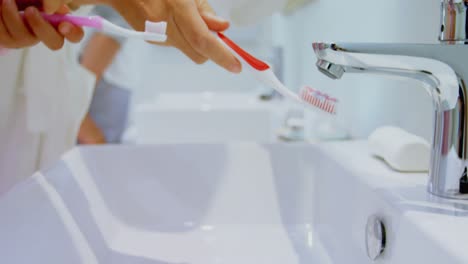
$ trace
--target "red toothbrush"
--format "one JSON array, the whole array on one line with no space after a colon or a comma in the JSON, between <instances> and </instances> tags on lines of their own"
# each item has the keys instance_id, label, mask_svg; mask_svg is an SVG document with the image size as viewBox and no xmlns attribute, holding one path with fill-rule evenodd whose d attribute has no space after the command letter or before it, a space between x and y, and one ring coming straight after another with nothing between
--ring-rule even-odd
<instances>
[{"instance_id":1,"label":"red toothbrush","mask_svg":"<svg viewBox=\"0 0 468 264\"><path fill-rule=\"evenodd\" d=\"M306 86L300 89L298 93L288 88L278 80L271 68L268 64L256 58L244 50L222 33L218 32L219 37L237 56L240 60L246 63L250 67L248 67L256 79L273 88L281 94L308 106L313 106L314 108L318 108L330 114L336 114L336 107L338 100L318 90Z\"/></svg>"}]
</instances>

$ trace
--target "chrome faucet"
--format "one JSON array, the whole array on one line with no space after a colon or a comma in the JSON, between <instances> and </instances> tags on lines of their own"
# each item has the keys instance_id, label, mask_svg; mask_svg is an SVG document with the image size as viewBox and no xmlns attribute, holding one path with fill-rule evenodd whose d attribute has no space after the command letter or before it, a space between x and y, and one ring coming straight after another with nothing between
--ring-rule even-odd
<instances>
[{"instance_id":1,"label":"chrome faucet","mask_svg":"<svg viewBox=\"0 0 468 264\"><path fill-rule=\"evenodd\" d=\"M317 67L323 73L333 79L339 79L346 73L355 73L378 74L401 78L407 78L419 81L422 87L426 88L433 100L435 112L435 123L429 175L428 191L437 196L455 199L468 199L468 177L467 173L468 163L468 123L467 88L465 82L468 78L468 0L441 0L441 13L440 44L380 44L336 43L314 43L313 47L318 58Z\"/></svg>"}]
</instances>

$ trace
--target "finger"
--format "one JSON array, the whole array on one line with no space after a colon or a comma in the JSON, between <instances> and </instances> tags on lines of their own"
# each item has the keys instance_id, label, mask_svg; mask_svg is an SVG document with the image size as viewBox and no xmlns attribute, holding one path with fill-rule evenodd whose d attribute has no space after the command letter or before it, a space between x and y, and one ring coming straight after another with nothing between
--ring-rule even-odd
<instances>
[{"instance_id":1,"label":"finger","mask_svg":"<svg viewBox=\"0 0 468 264\"><path fill-rule=\"evenodd\" d=\"M25 17L31 29L40 41L42 41L49 49L53 50L57 50L63 47L64 39L51 24L44 20L44 19L36 8L32 7L28 7L25 12Z\"/></svg>"},{"instance_id":2,"label":"finger","mask_svg":"<svg viewBox=\"0 0 468 264\"><path fill-rule=\"evenodd\" d=\"M218 32L227 30L229 28L230 24L227 20L216 15L216 14L213 9L208 3L209 2L203 1L200 5L198 9L204 21L207 25L210 30Z\"/></svg>"},{"instance_id":3,"label":"finger","mask_svg":"<svg viewBox=\"0 0 468 264\"><path fill-rule=\"evenodd\" d=\"M0 43L4 46L9 48L12 43L12 39L4 24L3 20L3 16L1 16L0 19ZM2 5L0 5L0 14L2 14Z\"/></svg>"},{"instance_id":4,"label":"finger","mask_svg":"<svg viewBox=\"0 0 468 264\"><path fill-rule=\"evenodd\" d=\"M196 51L192 47L182 35L182 34L172 18L171 18L169 23L168 24L167 33L169 38L167 43L177 48L193 61L198 64L206 63L207 59L207 58Z\"/></svg>"},{"instance_id":5,"label":"finger","mask_svg":"<svg viewBox=\"0 0 468 264\"><path fill-rule=\"evenodd\" d=\"M65 37L69 42L76 43L80 42L84 36L84 32L82 28L80 27L75 26L72 24L68 22L64 22L60 24L59 23L58 29L61 35Z\"/></svg>"},{"instance_id":6,"label":"finger","mask_svg":"<svg viewBox=\"0 0 468 264\"><path fill-rule=\"evenodd\" d=\"M3 0L2 12L3 20L5 24L6 28L13 40L21 44L27 45L36 41L36 37L29 31L25 24L23 18L19 14L15 1L11 0Z\"/></svg>"},{"instance_id":7,"label":"finger","mask_svg":"<svg viewBox=\"0 0 468 264\"><path fill-rule=\"evenodd\" d=\"M197 1L198 8L200 12L201 13L205 13L203 12L214 14L212 15L216 15L215 11L214 10L211 6L208 1L198 0Z\"/></svg>"},{"instance_id":8,"label":"finger","mask_svg":"<svg viewBox=\"0 0 468 264\"><path fill-rule=\"evenodd\" d=\"M190 46L190 44L184 39L182 40L177 42L174 46L181 51L194 62L197 64L201 64L205 63L208 59L208 58L202 55Z\"/></svg>"},{"instance_id":9,"label":"finger","mask_svg":"<svg viewBox=\"0 0 468 264\"><path fill-rule=\"evenodd\" d=\"M174 10L175 14L175 21L185 38L194 49L202 55L212 60L219 65L229 71L237 73L241 71L241 64L229 50L221 44L215 36L209 31L208 27L202 19L194 2L190 1L182 1L183 4L176 6Z\"/></svg>"},{"instance_id":10,"label":"finger","mask_svg":"<svg viewBox=\"0 0 468 264\"><path fill-rule=\"evenodd\" d=\"M210 30L217 32L219 32L227 30L230 26L230 25L229 21L225 20L224 19L210 13L203 13L201 14L204 21Z\"/></svg>"},{"instance_id":11,"label":"finger","mask_svg":"<svg viewBox=\"0 0 468 264\"><path fill-rule=\"evenodd\" d=\"M61 14L66 14L70 13L70 9L67 5L63 5L54 13Z\"/></svg>"},{"instance_id":12,"label":"finger","mask_svg":"<svg viewBox=\"0 0 468 264\"><path fill-rule=\"evenodd\" d=\"M71 2L71 0L43 0L44 2L44 11L49 14L55 13L64 5Z\"/></svg>"}]
</instances>

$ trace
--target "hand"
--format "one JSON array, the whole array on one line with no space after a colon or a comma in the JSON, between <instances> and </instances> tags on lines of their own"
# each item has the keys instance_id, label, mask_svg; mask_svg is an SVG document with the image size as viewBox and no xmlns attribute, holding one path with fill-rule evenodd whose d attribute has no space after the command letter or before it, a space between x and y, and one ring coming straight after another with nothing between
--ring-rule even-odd
<instances>
[{"instance_id":1,"label":"hand","mask_svg":"<svg viewBox=\"0 0 468 264\"><path fill-rule=\"evenodd\" d=\"M0 46L7 48L23 48L32 46L42 41L46 46L52 50L57 50L63 47L64 39L74 43L78 42L83 38L84 34L82 29L67 22L60 23L56 29L49 23L43 19L38 10L34 7L27 8L24 13L24 20L20 15L17 6L14 0L3 0L0 10ZM68 13L69 9L65 6L63 6L58 10L58 13Z\"/></svg>"},{"instance_id":2,"label":"hand","mask_svg":"<svg viewBox=\"0 0 468 264\"><path fill-rule=\"evenodd\" d=\"M223 31L229 28L229 22L216 16L206 0L143 0L135 1L113 0L108 0L108 3L116 9L134 27L139 30L144 30L144 21L149 20L154 22L163 21L168 21L168 27L167 31L168 39L167 44L174 46L179 49L195 62L199 64L203 63L210 59L216 63L229 71L237 73L241 71L241 64L231 52L219 42L217 38L211 31Z\"/></svg>"}]
</instances>

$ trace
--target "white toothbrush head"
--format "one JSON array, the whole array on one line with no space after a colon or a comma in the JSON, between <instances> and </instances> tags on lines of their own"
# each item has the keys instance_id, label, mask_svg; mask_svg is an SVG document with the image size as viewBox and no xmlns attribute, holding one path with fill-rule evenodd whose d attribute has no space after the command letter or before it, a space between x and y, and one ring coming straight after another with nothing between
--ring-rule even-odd
<instances>
[{"instance_id":1,"label":"white toothbrush head","mask_svg":"<svg viewBox=\"0 0 468 264\"><path fill-rule=\"evenodd\" d=\"M129 38L144 39L142 40L153 42L159 42L161 43L167 41L167 35L165 34L166 28L165 22L157 22L159 23L147 22L146 27L144 32L136 31L124 28L116 25L104 19L103 18L102 26L102 30L106 33Z\"/></svg>"},{"instance_id":2,"label":"white toothbrush head","mask_svg":"<svg viewBox=\"0 0 468 264\"><path fill-rule=\"evenodd\" d=\"M145 32L148 33L154 33L164 35L166 35L167 27L167 22L156 22L146 21L145 24Z\"/></svg>"}]
</instances>

